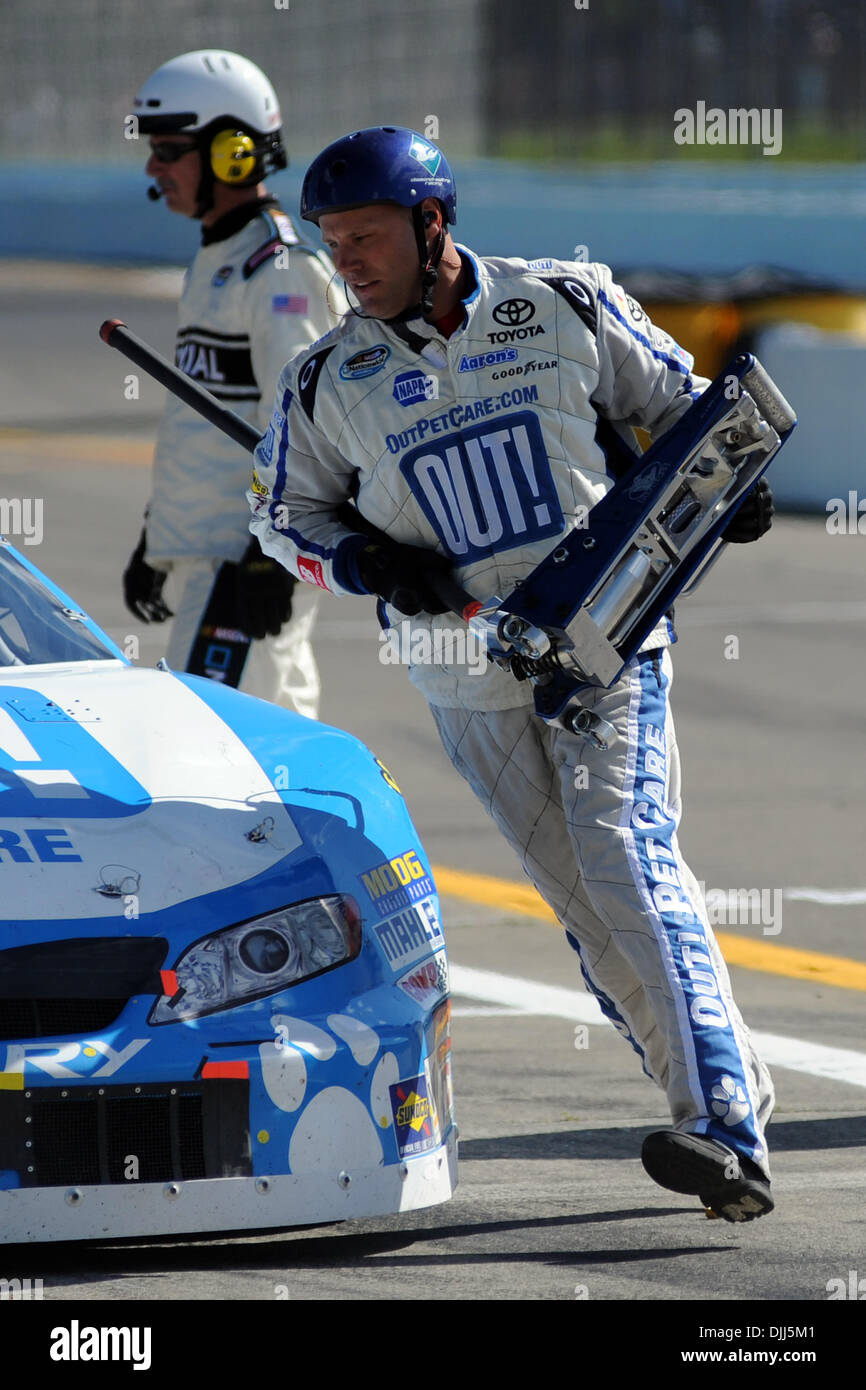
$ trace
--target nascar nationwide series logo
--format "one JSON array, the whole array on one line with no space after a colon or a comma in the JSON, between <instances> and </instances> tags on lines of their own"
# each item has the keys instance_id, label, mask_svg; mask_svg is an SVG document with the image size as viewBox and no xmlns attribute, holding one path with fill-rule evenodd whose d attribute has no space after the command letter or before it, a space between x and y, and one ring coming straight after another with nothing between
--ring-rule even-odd
<instances>
[{"instance_id":1,"label":"nascar nationwide series logo","mask_svg":"<svg viewBox=\"0 0 866 1390\"><path fill-rule=\"evenodd\" d=\"M345 381L349 381L366 378L376 373L383 368L390 355L390 348L384 344L379 344L370 348L360 351L342 363L339 369L340 378Z\"/></svg>"}]
</instances>

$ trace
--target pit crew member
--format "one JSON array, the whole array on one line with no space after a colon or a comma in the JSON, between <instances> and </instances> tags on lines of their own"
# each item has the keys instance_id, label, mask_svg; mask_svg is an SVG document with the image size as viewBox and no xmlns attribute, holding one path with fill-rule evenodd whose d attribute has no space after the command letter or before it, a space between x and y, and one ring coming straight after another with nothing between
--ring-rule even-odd
<instances>
[{"instance_id":1,"label":"pit crew member","mask_svg":"<svg viewBox=\"0 0 866 1390\"><path fill-rule=\"evenodd\" d=\"M151 141L146 173L153 181L148 196L163 200L172 212L201 221L201 245L188 271L179 305L176 365L265 433L276 379L285 362L333 326L345 304L332 298L336 312L329 311L328 294L333 268L325 254L302 242L293 223L264 186L265 173L286 167L279 105L272 85L256 65L236 53L208 50L183 54L164 64L147 79L133 102L139 133ZM151 494L143 531L122 580L127 608L143 622L161 622L175 614L167 658L173 667L218 679L314 718L318 710L319 679L310 639L316 606L314 591L300 585L249 537L244 492L249 482L248 454L173 396L169 397L157 439Z\"/></svg>"},{"instance_id":2,"label":"pit crew member","mask_svg":"<svg viewBox=\"0 0 866 1390\"><path fill-rule=\"evenodd\" d=\"M457 219L454 180L443 153L414 131L385 127L353 133L329 146L306 171L300 212L317 225L357 307L337 328L286 368L279 381L273 431L257 450L251 529L265 550L299 577L339 594L378 594L388 623L416 614L417 628L459 627L437 596L430 578L446 569L477 599L510 592L612 486L617 440L639 425L656 437L672 425L708 384L691 373L692 359L624 294L605 265L485 258L453 243L447 227ZM618 731L608 752L535 716L530 688L494 665L481 672L442 659L413 665L409 675L426 697L447 753L518 854L528 875L557 915L604 1012L642 1057L645 1071L667 1092L674 1127L649 1136L641 1154L648 1173L664 1187L700 1196L706 1207L729 1220L748 1220L772 1209L764 1126L773 1105L772 1083L737 1009L698 887L679 850L680 770L669 706L671 624L665 619L611 690L590 686L583 702ZM766 486L755 492L730 528L730 539L756 540L769 526L773 503ZM340 523L336 510L348 496L388 539L378 543Z\"/></svg>"}]
</instances>

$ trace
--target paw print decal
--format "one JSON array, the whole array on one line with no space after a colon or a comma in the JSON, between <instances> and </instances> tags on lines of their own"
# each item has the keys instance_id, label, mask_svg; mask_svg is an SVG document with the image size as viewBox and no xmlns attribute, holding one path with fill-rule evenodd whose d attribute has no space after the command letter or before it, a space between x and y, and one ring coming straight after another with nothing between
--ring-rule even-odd
<instances>
[{"instance_id":1,"label":"paw print decal","mask_svg":"<svg viewBox=\"0 0 866 1390\"><path fill-rule=\"evenodd\" d=\"M723 1075L711 1089L710 1094L712 1098L711 1108L714 1114L723 1120L724 1125L734 1126L740 1123L750 1112L750 1105L744 1088L728 1075Z\"/></svg>"},{"instance_id":2,"label":"paw print decal","mask_svg":"<svg viewBox=\"0 0 866 1390\"><path fill-rule=\"evenodd\" d=\"M384 1164L382 1136L392 1128L389 1087L400 1076L396 1055L385 1051L368 1082L366 1074L379 1052L381 1041L375 1030L352 1016L337 1014L327 1016L327 1030L305 1019L275 1013L271 1019L275 1041L261 1044L259 1050L264 1087L271 1102L281 1112L297 1116L289 1141L288 1166L293 1174L319 1171L324 1167L370 1169ZM311 1070L326 1065L331 1084L308 1095ZM369 1103L358 1093L369 1085ZM345 1044L349 1055L338 1047L337 1038Z\"/></svg>"}]
</instances>

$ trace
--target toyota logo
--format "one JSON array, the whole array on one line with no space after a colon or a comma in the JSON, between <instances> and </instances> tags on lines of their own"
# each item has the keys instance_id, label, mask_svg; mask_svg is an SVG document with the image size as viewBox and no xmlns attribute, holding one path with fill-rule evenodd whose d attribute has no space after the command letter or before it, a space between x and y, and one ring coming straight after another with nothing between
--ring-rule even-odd
<instances>
[{"instance_id":1,"label":"toyota logo","mask_svg":"<svg viewBox=\"0 0 866 1390\"><path fill-rule=\"evenodd\" d=\"M535 316L535 307L530 300L519 298L513 298L500 303L492 309L492 318L501 325L517 326L524 324Z\"/></svg>"}]
</instances>

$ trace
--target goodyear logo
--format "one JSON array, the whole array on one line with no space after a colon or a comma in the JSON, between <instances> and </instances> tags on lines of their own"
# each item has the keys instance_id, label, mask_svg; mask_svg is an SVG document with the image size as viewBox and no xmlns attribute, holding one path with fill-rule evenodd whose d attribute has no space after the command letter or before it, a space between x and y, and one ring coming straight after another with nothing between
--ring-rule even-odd
<instances>
[{"instance_id":1,"label":"goodyear logo","mask_svg":"<svg viewBox=\"0 0 866 1390\"><path fill-rule=\"evenodd\" d=\"M256 495L264 497L268 495L268 490L261 481L256 471L254 469L252 477L251 489Z\"/></svg>"},{"instance_id":2,"label":"goodyear logo","mask_svg":"<svg viewBox=\"0 0 866 1390\"><path fill-rule=\"evenodd\" d=\"M410 849L360 875L361 884L383 913L391 912L398 906L407 906L435 893L435 887L414 849Z\"/></svg>"}]
</instances>

